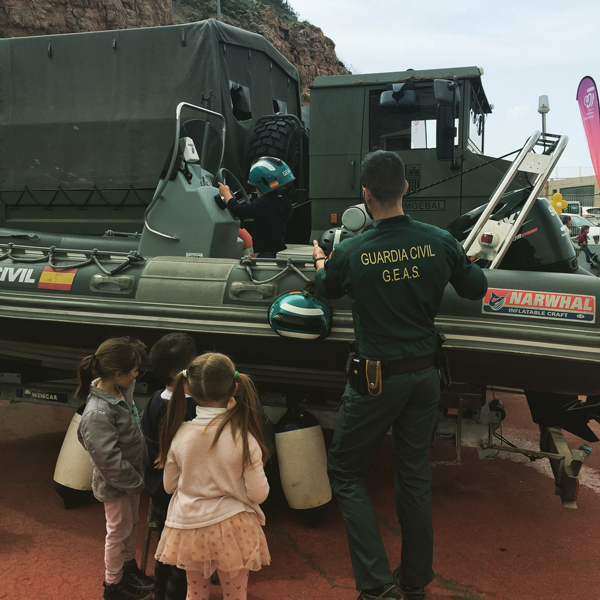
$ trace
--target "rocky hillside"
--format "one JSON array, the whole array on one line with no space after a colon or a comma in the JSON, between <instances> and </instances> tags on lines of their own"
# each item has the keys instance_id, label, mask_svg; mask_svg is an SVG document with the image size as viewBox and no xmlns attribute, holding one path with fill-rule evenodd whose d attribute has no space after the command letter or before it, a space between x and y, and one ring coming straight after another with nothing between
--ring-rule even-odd
<instances>
[{"instance_id":1,"label":"rocky hillside","mask_svg":"<svg viewBox=\"0 0 600 600\"><path fill-rule=\"evenodd\" d=\"M215 0L0 0L0 37L52 34L156 26L198 21L216 16ZM278 14L269 6L258 0L237 0L223 3L223 21L232 25L261 34L273 44L299 71L303 89L303 104L309 101L309 87L317 75L333 75L349 73L336 56L334 43L318 27Z\"/></svg>"}]
</instances>

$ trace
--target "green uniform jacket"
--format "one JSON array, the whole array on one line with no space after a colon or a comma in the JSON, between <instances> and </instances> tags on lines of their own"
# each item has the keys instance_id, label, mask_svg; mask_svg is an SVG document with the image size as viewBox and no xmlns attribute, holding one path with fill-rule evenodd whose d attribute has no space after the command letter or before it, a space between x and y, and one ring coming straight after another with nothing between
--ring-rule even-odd
<instances>
[{"instance_id":1,"label":"green uniform jacket","mask_svg":"<svg viewBox=\"0 0 600 600\"><path fill-rule=\"evenodd\" d=\"M450 233L437 227L412 220L408 214L374 221L372 229L356 237L345 240L337 245L325 269L319 270L315 277L316 288L325 298L339 298L347 293L351 302L358 353L364 358L396 360L431 355L436 348L434 319L438 310L447 284L451 283L459 296L474 300L482 298L487 290L487 280L482 270L468 259L462 247Z\"/></svg>"}]
</instances>

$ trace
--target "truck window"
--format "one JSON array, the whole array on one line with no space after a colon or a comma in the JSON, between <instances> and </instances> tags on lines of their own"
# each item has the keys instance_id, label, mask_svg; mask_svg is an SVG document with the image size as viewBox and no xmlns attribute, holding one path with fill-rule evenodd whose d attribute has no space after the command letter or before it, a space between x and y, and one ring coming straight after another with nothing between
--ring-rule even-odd
<instances>
[{"instance_id":1,"label":"truck window","mask_svg":"<svg viewBox=\"0 0 600 600\"><path fill-rule=\"evenodd\" d=\"M273 112L276 114L288 114L287 102L273 98Z\"/></svg>"},{"instance_id":2,"label":"truck window","mask_svg":"<svg viewBox=\"0 0 600 600\"><path fill-rule=\"evenodd\" d=\"M436 127L436 111L437 103L434 96L432 83L415 87L420 106L415 112L408 114L398 114L392 113L380 106L380 95L386 88L370 90L369 95L369 151L382 150L396 151L423 148L435 148Z\"/></svg>"},{"instance_id":3,"label":"truck window","mask_svg":"<svg viewBox=\"0 0 600 600\"><path fill-rule=\"evenodd\" d=\"M470 86L470 100L469 123L469 130L468 149L475 153L482 154L484 150L483 144L484 142L484 128L486 116L474 86Z\"/></svg>"},{"instance_id":4,"label":"truck window","mask_svg":"<svg viewBox=\"0 0 600 600\"><path fill-rule=\"evenodd\" d=\"M252 119L250 92L250 88L241 84L230 80L229 85L233 114L237 121L246 121Z\"/></svg>"}]
</instances>

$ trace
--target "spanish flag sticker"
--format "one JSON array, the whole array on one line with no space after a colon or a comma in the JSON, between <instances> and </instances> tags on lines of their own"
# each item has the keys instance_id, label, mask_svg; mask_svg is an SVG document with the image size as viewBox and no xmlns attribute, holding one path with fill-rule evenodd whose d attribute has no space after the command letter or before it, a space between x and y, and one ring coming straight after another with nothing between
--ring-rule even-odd
<instances>
[{"instance_id":1,"label":"spanish flag sticker","mask_svg":"<svg viewBox=\"0 0 600 600\"><path fill-rule=\"evenodd\" d=\"M270 188L274 189L275 188L279 186L277 179L269 184Z\"/></svg>"},{"instance_id":2,"label":"spanish flag sticker","mask_svg":"<svg viewBox=\"0 0 600 600\"><path fill-rule=\"evenodd\" d=\"M49 289L54 289L66 291L70 291L77 269L55 269L46 265L43 270L38 283L38 288Z\"/></svg>"}]
</instances>

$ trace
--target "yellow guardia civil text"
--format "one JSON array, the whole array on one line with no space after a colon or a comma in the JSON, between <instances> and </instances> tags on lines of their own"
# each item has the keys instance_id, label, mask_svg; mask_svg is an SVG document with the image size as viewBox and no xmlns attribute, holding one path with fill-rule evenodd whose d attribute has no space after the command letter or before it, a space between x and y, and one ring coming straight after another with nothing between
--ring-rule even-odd
<instances>
[{"instance_id":1,"label":"yellow guardia civil text","mask_svg":"<svg viewBox=\"0 0 600 600\"><path fill-rule=\"evenodd\" d=\"M430 245L423 245L404 248L385 250L374 252L362 253L360 259L362 264L367 267L376 266L382 264L388 264L401 263L407 261L413 262L422 259L432 258L436 256ZM381 270L381 274L383 281L387 282L418 278L419 274L418 265L412 264L408 264L393 268Z\"/></svg>"}]
</instances>

